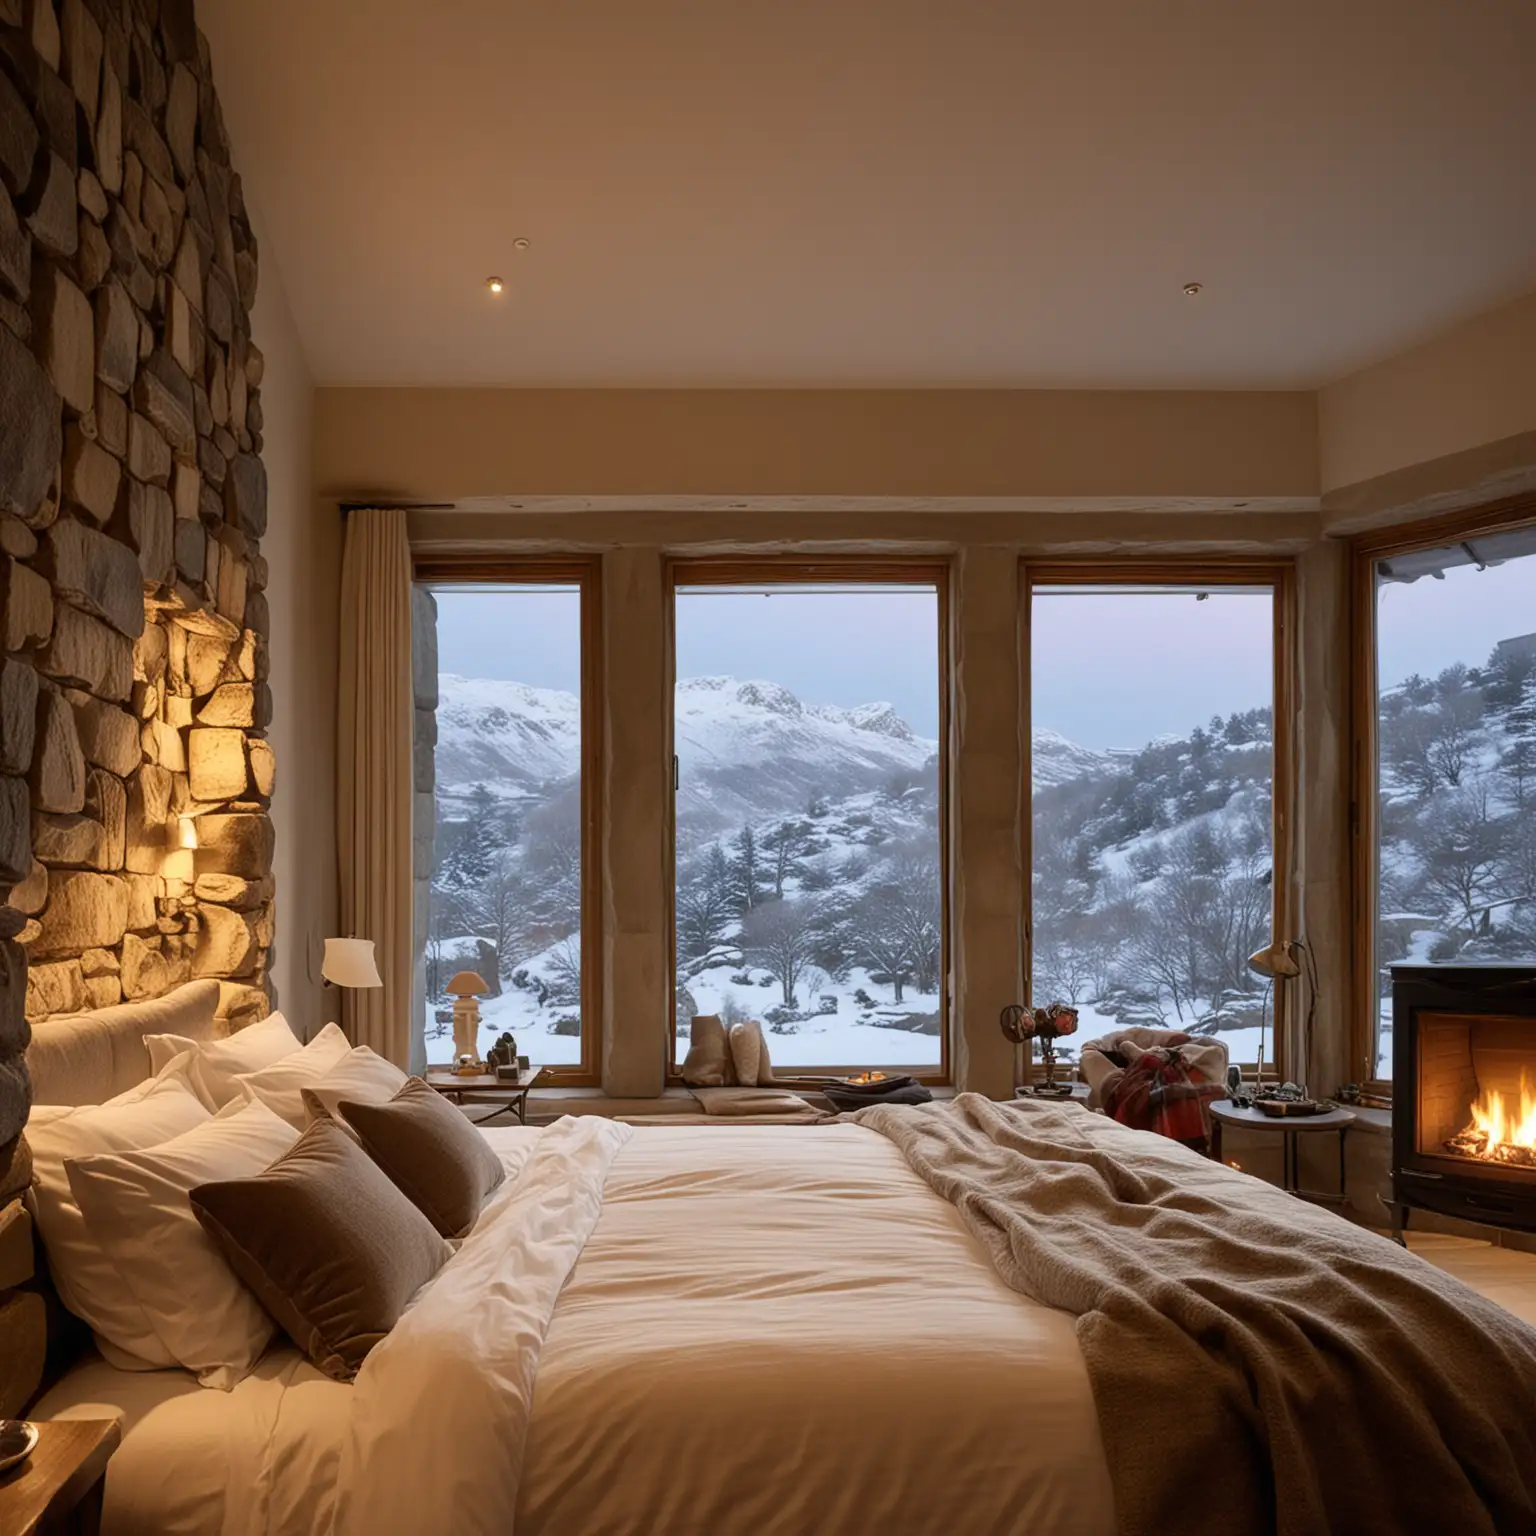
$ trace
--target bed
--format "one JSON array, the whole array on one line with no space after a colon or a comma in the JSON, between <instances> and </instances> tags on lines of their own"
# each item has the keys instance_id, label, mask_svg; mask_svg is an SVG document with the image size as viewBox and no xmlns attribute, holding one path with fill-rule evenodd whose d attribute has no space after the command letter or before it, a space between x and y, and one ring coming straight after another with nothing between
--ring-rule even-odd
<instances>
[{"instance_id":1,"label":"bed","mask_svg":"<svg viewBox=\"0 0 1536 1536\"><path fill-rule=\"evenodd\" d=\"M868 1125L660 1127L565 1120L552 1127L481 1131L510 1173L463 1245L347 1385L324 1377L291 1346L274 1347L233 1391L208 1390L183 1371L124 1372L87 1355L48 1390L36 1417L121 1415L126 1434L107 1474L104 1527L108 1533L517 1531L522 1536L647 1532L1107 1533L1142 1528L1127 1512L1124 1451L1108 1446L1076 1316L1011 1289L967 1201L943 1197L896 1140ZM1233 1183L1263 1221L1291 1220L1291 1197L1120 1127L1108 1129L1150 1167L1171 1166L1203 1202ZM1287 1522L1272 1483L1259 1491L1264 1521L1237 1524L1201 1495L1218 1483L1219 1437L1193 1435L1189 1530L1327 1529ZM1122 1413L1150 1426L1153 1453L1175 1458L1190 1408L1133 1375L1120 1391ZM1436 1529L1432 1490L1422 1524L1351 1519L1351 1531ZM1382 1277L1414 1262L1383 1244L1367 1251L1367 1267ZM1529 1530L1517 1517L1480 1519L1465 1530ZM1536 1333L1511 1338L1536 1363ZM1529 1438L1511 1451L1519 1484ZM1515 1394L1536 1406L1536 1373Z\"/></svg>"},{"instance_id":2,"label":"bed","mask_svg":"<svg viewBox=\"0 0 1536 1536\"><path fill-rule=\"evenodd\" d=\"M963 1490L967 1530L1114 1531L1109 1482L1071 1317L1024 1300L1004 1286L951 1207L915 1179L891 1144L858 1126L638 1128L614 1162L600 1217L562 1294L540 1359L516 1524L519 1533L955 1531L957 1491ZM121 1533L326 1530L353 1388L328 1380L289 1348L274 1351L231 1393L206 1391L186 1372L121 1372L92 1357L73 1369L38 1405L40 1417L124 1415L125 1438L108 1471L105 1531ZM493 1128L482 1132L515 1169L544 1132ZM429 1487L403 1530L430 1530L440 1490Z\"/></svg>"}]
</instances>

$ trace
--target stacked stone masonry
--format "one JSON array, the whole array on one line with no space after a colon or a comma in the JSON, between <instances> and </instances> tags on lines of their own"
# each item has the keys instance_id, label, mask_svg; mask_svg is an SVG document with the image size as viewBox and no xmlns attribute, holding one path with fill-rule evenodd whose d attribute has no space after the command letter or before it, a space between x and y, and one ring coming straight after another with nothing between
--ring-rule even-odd
<instances>
[{"instance_id":1,"label":"stacked stone masonry","mask_svg":"<svg viewBox=\"0 0 1536 1536\"><path fill-rule=\"evenodd\" d=\"M218 977L232 1028L267 1013L273 913L268 612L260 545L267 519L261 424L262 356L249 337L258 255L191 0L0 0L0 897L0 1149L15 1140L30 1096L22 1054L32 1028L62 1014L156 996L193 977Z\"/></svg>"}]
</instances>

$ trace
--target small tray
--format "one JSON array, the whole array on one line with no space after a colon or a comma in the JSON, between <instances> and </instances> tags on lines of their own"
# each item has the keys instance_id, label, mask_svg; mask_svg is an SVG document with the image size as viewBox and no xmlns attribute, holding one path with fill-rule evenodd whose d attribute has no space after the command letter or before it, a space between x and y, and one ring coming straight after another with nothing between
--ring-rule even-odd
<instances>
[{"instance_id":1,"label":"small tray","mask_svg":"<svg viewBox=\"0 0 1536 1536\"><path fill-rule=\"evenodd\" d=\"M25 1459L38 1444L39 1434L36 1425L27 1420L5 1419L0 1421L0 1472L10 1469Z\"/></svg>"}]
</instances>

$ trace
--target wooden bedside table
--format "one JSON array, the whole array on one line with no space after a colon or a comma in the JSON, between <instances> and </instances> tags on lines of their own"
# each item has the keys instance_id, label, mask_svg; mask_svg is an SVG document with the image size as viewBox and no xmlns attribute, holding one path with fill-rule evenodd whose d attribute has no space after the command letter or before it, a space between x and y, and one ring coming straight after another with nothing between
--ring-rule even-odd
<instances>
[{"instance_id":1,"label":"wooden bedside table","mask_svg":"<svg viewBox=\"0 0 1536 1536\"><path fill-rule=\"evenodd\" d=\"M1317 1203L1340 1205L1347 1203L1346 1182L1345 1135L1357 1116L1349 1109L1338 1109L1311 1116L1269 1116L1257 1109L1237 1106L1228 1100L1219 1100L1208 1106L1212 1122L1211 1155L1217 1162L1223 1161L1222 1128L1224 1124L1251 1131L1281 1135L1283 1161L1282 1188L1287 1192ZM1302 1190L1299 1186L1299 1158L1297 1138L1302 1133L1335 1132L1338 1136L1339 1193Z\"/></svg>"},{"instance_id":2,"label":"wooden bedside table","mask_svg":"<svg viewBox=\"0 0 1536 1536\"><path fill-rule=\"evenodd\" d=\"M520 1123L526 1125L527 1094L542 1072L542 1065L532 1064L514 1080L499 1078L494 1074L458 1075L448 1068L428 1068L424 1079L428 1085L462 1107L495 1106L489 1115L469 1116L478 1124L485 1124L504 1113L515 1113ZM466 1093L474 1096L466 1099Z\"/></svg>"},{"instance_id":3,"label":"wooden bedside table","mask_svg":"<svg viewBox=\"0 0 1536 1536\"><path fill-rule=\"evenodd\" d=\"M116 1420L71 1419L37 1422L39 1442L24 1463L0 1475L0 1536L26 1536L59 1533L71 1536L96 1536L100 1529L105 1474L109 1460L121 1440L120 1426Z\"/></svg>"}]
</instances>

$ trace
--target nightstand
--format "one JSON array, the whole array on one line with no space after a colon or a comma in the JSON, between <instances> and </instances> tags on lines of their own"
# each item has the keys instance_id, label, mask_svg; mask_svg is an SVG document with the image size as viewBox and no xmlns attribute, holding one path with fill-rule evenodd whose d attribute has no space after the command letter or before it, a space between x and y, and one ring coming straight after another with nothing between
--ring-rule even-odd
<instances>
[{"instance_id":1,"label":"nightstand","mask_svg":"<svg viewBox=\"0 0 1536 1536\"><path fill-rule=\"evenodd\" d=\"M428 1085L466 1110L478 1107L494 1106L490 1114L468 1116L477 1124L485 1124L505 1113L515 1114L520 1124L526 1124L527 1095L542 1071L541 1065L533 1064L519 1073L516 1079L500 1078L493 1073L460 1075L447 1068L428 1068L424 1078Z\"/></svg>"},{"instance_id":2,"label":"nightstand","mask_svg":"<svg viewBox=\"0 0 1536 1536\"><path fill-rule=\"evenodd\" d=\"M1336 1205L1347 1204L1345 1137L1356 1116L1350 1109L1337 1109L1310 1116L1270 1116L1255 1108L1241 1107L1228 1100L1220 1100L1209 1106L1212 1123L1211 1154L1214 1160L1223 1162L1222 1125L1239 1127L1248 1131L1275 1134L1281 1136L1283 1160L1282 1189L1312 1202ZM1302 1133L1336 1132L1338 1137L1339 1193L1308 1191L1299 1188L1299 1156L1297 1139Z\"/></svg>"},{"instance_id":3,"label":"nightstand","mask_svg":"<svg viewBox=\"0 0 1536 1536\"><path fill-rule=\"evenodd\" d=\"M109 1461L121 1439L117 1420L67 1419L38 1422L39 1442L24 1462L0 1476L0 1536L45 1535L96 1536L100 1529L105 1475Z\"/></svg>"}]
</instances>

